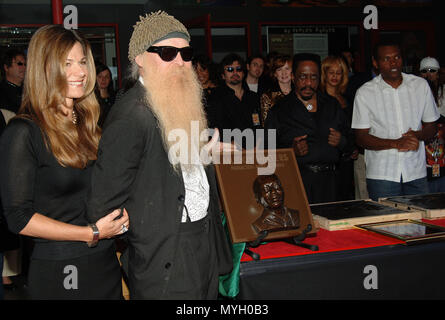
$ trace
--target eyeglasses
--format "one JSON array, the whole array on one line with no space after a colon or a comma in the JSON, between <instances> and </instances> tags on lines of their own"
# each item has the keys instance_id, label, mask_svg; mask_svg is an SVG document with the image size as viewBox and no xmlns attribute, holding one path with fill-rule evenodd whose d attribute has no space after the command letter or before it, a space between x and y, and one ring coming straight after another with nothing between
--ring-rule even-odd
<instances>
[{"instance_id":1,"label":"eyeglasses","mask_svg":"<svg viewBox=\"0 0 445 320\"><path fill-rule=\"evenodd\" d=\"M19 66L26 66L26 63L22 62L14 62Z\"/></svg>"},{"instance_id":2,"label":"eyeglasses","mask_svg":"<svg viewBox=\"0 0 445 320\"><path fill-rule=\"evenodd\" d=\"M424 74L428 72L431 73L435 73L439 70L428 68L427 69L423 69L420 71L423 75Z\"/></svg>"},{"instance_id":3,"label":"eyeglasses","mask_svg":"<svg viewBox=\"0 0 445 320\"><path fill-rule=\"evenodd\" d=\"M179 52L180 52L182 59L184 62L188 62L192 60L193 56L193 48L189 46L187 47L180 48L169 46L151 46L145 51L149 52L156 53L160 56L162 60L168 62L174 60Z\"/></svg>"},{"instance_id":4,"label":"eyeglasses","mask_svg":"<svg viewBox=\"0 0 445 320\"><path fill-rule=\"evenodd\" d=\"M240 72L244 71L243 70L241 66L234 67L228 66L230 67L226 67L225 70L230 73L234 72L235 71Z\"/></svg>"}]
</instances>

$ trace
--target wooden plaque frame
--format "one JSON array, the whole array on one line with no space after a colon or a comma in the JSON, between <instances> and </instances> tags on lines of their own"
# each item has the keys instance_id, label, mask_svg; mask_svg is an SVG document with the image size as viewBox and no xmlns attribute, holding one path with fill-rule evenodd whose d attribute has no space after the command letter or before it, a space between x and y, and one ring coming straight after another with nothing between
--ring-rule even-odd
<instances>
[{"instance_id":1,"label":"wooden plaque frame","mask_svg":"<svg viewBox=\"0 0 445 320\"><path fill-rule=\"evenodd\" d=\"M419 198L424 198L431 197L431 203L438 198L444 199L444 204L445 202L445 193L432 193L423 195L404 196L381 198L380 197L379 202L383 204L403 209L409 211L418 211L422 212L422 217L426 219L440 219L445 217L445 206L442 208L434 208L416 203L415 200Z\"/></svg>"},{"instance_id":2,"label":"wooden plaque frame","mask_svg":"<svg viewBox=\"0 0 445 320\"><path fill-rule=\"evenodd\" d=\"M241 164L235 164L233 160L228 164L224 164L221 159L220 164L215 164L216 174L220 190L220 194L225 214L227 219L230 236L233 243L248 242L257 240L259 234L253 229L252 224L263 213L263 207L256 201L253 189L253 185L254 181L258 175L258 169L267 165L259 164L255 155L255 151L242 151L242 160ZM284 205L289 208L298 210L300 215L300 227L297 229L293 229L271 232L264 239L265 241L279 239L295 237L301 235L310 223L312 229L305 234L311 234L316 233L318 229L314 222L294 153L292 149L278 149L271 152L276 151L276 162L275 173L280 179L284 192ZM254 159L250 165L246 160L249 156ZM271 150L259 150L267 156Z\"/></svg>"},{"instance_id":3,"label":"wooden plaque frame","mask_svg":"<svg viewBox=\"0 0 445 320\"><path fill-rule=\"evenodd\" d=\"M441 241L445 240L445 227L430 224L423 222L406 219L407 220L390 221L357 225L357 228L363 229L398 239L405 242L408 245L441 240Z\"/></svg>"},{"instance_id":4,"label":"wooden plaque frame","mask_svg":"<svg viewBox=\"0 0 445 320\"><path fill-rule=\"evenodd\" d=\"M353 200L325 203L313 204L310 206L313 213L314 220L319 223L320 227L327 230L332 231L352 229L357 225L361 224L374 223L406 219L416 220L422 218L422 212L415 210L407 210L404 208L397 208L399 211L390 212L383 214L379 214L359 217L353 216L354 212L351 212L351 216L346 218L335 219L322 216L317 214L317 207L329 205L334 206L344 204L364 203L375 204L386 207L397 209L394 207L383 203L375 202L369 199L362 200Z\"/></svg>"}]
</instances>

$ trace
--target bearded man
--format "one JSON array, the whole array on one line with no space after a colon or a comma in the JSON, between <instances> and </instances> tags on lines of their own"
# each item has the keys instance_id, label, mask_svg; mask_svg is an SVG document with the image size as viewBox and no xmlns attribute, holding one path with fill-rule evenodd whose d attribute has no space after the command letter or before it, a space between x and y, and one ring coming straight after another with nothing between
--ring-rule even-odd
<instances>
[{"instance_id":1,"label":"bearded man","mask_svg":"<svg viewBox=\"0 0 445 320\"><path fill-rule=\"evenodd\" d=\"M136 24L129 45L129 56L133 69L133 75L138 81L115 105L107 118L99 147L98 157L93 173L87 217L92 221L108 212L108 208L126 207L133 225L127 234L128 246L122 257L123 268L127 275L131 299L216 299L218 292L218 275L230 272L232 267L231 252L221 222L217 189L213 166L204 166L198 155L206 141L193 140L195 127L201 131L207 128L202 102L202 89L192 67L192 50L189 45L190 35L182 23L164 12L160 11L141 17ZM187 142L178 149L178 135L180 140L187 136Z\"/></svg>"}]
</instances>

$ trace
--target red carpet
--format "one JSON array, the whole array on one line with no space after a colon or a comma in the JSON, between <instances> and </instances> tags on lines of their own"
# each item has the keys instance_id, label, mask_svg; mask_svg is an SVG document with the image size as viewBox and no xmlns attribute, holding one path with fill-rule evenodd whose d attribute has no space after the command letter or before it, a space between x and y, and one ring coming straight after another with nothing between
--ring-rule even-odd
<instances>
[{"instance_id":1,"label":"red carpet","mask_svg":"<svg viewBox=\"0 0 445 320\"><path fill-rule=\"evenodd\" d=\"M262 259L268 259L319 253L358 249L399 244L403 244L405 242L368 231L357 229L334 231L328 231L321 228L315 236L306 239L304 243L319 245L319 251L313 251L280 241L267 243L255 248L251 248L251 251L259 254ZM445 227L445 218L438 220L423 220L424 222ZM240 262L252 261L253 259L248 254L243 254Z\"/></svg>"}]
</instances>

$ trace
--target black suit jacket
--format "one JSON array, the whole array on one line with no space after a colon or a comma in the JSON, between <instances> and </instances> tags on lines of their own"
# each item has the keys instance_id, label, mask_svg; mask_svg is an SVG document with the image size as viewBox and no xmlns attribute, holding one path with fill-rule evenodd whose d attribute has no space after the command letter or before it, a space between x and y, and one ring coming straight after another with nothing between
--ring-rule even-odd
<instances>
[{"instance_id":1,"label":"black suit jacket","mask_svg":"<svg viewBox=\"0 0 445 320\"><path fill-rule=\"evenodd\" d=\"M234 90L224 84L214 90L208 100L208 114L209 126L212 128L218 128L220 135L220 140L226 140L223 142L231 143L223 138L229 139L234 136L229 135L225 137L225 129L229 131L228 133L236 129L243 131L247 129L252 129L254 134L254 145L249 145L244 139L239 146L244 149L250 149L256 144L255 129L260 129L260 100L258 95L254 92L245 87L241 101L236 96Z\"/></svg>"},{"instance_id":2,"label":"black suit jacket","mask_svg":"<svg viewBox=\"0 0 445 320\"><path fill-rule=\"evenodd\" d=\"M338 162L342 153L351 148L352 141L351 136L351 130L344 112L336 99L319 91L317 93L317 113L310 113L293 92L281 99L269 112L265 125L266 129L276 129L277 141L277 148L292 148L294 137L307 135L307 141L309 152L306 156L297 157L298 164L329 164ZM339 145L336 148L328 144L329 128L333 128L341 133L342 137Z\"/></svg>"},{"instance_id":3,"label":"black suit jacket","mask_svg":"<svg viewBox=\"0 0 445 320\"><path fill-rule=\"evenodd\" d=\"M127 233L129 246L123 256L123 265L129 279L130 295L132 299L160 299L165 298L173 262L176 254L178 235L184 204L185 189L181 173L175 173L170 163L162 141L157 121L144 100L145 90L138 81L113 107L108 115L99 147L97 160L93 171L88 206L88 219L93 222L116 208L125 207L130 217L130 227ZM210 188L210 201L208 213L215 238L215 248L220 258L219 265L221 274L229 272L232 266L231 253L221 222L216 181L213 167L209 166L206 170Z\"/></svg>"}]
</instances>

